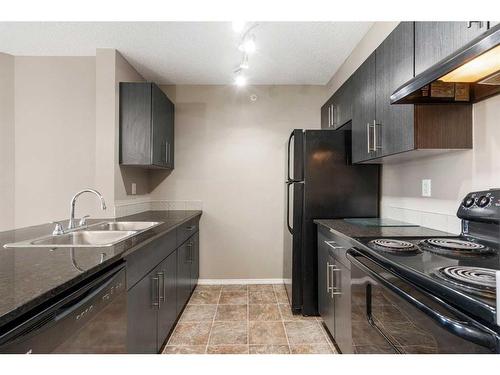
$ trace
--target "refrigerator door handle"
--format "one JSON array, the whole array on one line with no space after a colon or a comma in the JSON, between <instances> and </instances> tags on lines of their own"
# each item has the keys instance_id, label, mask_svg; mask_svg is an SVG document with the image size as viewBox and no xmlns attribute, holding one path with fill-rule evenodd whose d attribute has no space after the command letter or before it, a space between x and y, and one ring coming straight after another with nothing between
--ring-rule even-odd
<instances>
[{"instance_id":1,"label":"refrigerator door handle","mask_svg":"<svg viewBox=\"0 0 500 375\"><path fill-rule=\"evenodd\" d=\"M293 229L290 224L290 187L293 185L294 181L287 181L287 206L286 213L287 219L286 217L287 226L289 231L293 236Z\"/></svg>"},{"instance_id":2,"label":"refrigerator door handle","mask_svg":"<svg viewBox=\"0 0 500 375\"><path fill-rule=\"evenodd\" d=\"M288 143L287 162L287 177L288 181L292 180L290 174L291 148L291 143L294 136L294 132L292 131L291 135L289 136Z\"/></svg>"}]
</instances>

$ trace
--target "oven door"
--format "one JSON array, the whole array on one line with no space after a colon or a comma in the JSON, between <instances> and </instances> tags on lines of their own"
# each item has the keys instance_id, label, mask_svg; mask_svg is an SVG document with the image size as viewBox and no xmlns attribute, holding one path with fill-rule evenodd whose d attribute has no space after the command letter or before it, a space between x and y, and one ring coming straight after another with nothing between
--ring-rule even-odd
<instances>
[{"instance_id":1,"label":"oven door","mask_svg":"<svg viewBox=\"0 0 500 375\"><path fill-rule=\"evenodd\" d=\"M499 353L499 337L495 332L480 324L441 300L398 276L384 268L366 254L354 249L349 249L347 256L352 265L351 270L352 337L353 352L358 353Z\"/></svg>"}]
</instances>

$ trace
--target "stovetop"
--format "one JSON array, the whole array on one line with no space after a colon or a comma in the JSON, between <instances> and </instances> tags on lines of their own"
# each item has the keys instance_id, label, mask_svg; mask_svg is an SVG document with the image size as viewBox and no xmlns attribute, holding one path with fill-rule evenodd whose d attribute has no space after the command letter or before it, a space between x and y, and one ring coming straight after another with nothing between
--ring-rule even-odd
<instances>
[{"instance_id":1,"label":"stovetop","mask_svg":"<svg viewBox=\"0 0 500 375\"><path fill-rule=\"evenodd\" d=\"M496 322L495 270L500 270L500 250L498 244L463 235L453 237L420 237L358 238L357 241L363 245L363 249L394 271L460 308L466 312L470 312L491 324Z\"/></svg>"}]
</instances>

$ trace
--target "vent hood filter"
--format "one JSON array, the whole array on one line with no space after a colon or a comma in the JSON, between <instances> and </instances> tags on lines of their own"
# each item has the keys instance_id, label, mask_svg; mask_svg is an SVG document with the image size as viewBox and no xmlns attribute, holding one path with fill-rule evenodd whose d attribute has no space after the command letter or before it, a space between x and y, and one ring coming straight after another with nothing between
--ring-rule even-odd
<instances>
[{"instance_id":1,"label":"vent hood filter","mask_svg":"<svg viewBox=\"0 0 500 375\"><path fill-rule=\"evenodd\" d=\"M460 103L469 102L474 103L500 93L500 25L497 25L449 56L407 82L395 91L391 97L391 104Z\"/></svg>"}]
</instances>

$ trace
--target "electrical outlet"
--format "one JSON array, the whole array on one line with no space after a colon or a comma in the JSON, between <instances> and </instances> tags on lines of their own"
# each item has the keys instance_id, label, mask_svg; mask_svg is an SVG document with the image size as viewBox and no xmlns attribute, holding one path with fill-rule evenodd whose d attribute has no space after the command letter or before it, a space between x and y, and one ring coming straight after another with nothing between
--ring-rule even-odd
<instances>
[{"instance_id":1,"label":"electrical outlet","mask_svg":"<svg viewBox=\"0 0 500 375\"><path fill-rule=\"evenodd\" d=\"M131 186L131 193L132 195L136 195L137 194L136 189L136 183L132 183Z\"/></svg>"},{"instance_id":2,"label":"electrical outlet","mask_svg":"<svg viewBox=\"0 0 500 375\"><path fill-rule=\"evenodd\" d=\"M431 180L429 179L423 179L422 182L422 196L425 197L431 197Z\"/></svg>"}]
</instances>

